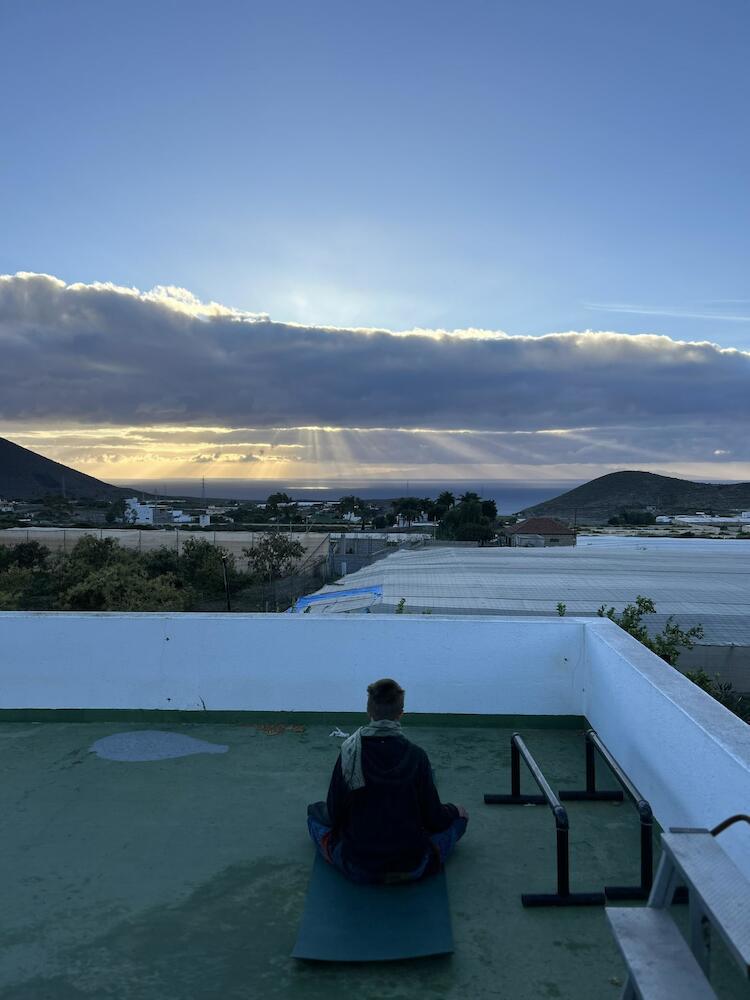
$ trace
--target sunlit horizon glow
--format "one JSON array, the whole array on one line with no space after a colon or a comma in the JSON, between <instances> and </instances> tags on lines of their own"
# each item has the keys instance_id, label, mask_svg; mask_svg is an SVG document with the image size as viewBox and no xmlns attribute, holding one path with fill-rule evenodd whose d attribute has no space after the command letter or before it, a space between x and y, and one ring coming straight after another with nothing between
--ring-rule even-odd
<instances>
[{"instance_id":1,"label":"sunlit horizon glow","mask_svg":"<svg viewBox=\"0 0 750 1000\"><path fill-rule=\"evenodd\" d=\"M497 431L475 431L470 429L305 427L265 428L263 439L252 437L253 428L186 426L110 427L0 427L2 435L22 446L99 479L121 485L137 481L200 480L295 480L314 490L316 481L437 481L456 482L478 480L535 483L582 481L626 468L700 481L741 482L750 479L747 463L730 460L727 450L717 449L712 461L640 461L624 447L622 462L553 461L520 461L517 454L493 460L492 452L501 441L586 441L592 435L610 435L617 429L592 427ZM420 451L419 439L426 439L431 449L445 450L452 461L417 461L408 453ZM376 461L362 438L388 438L376 445L376 450L407 450L397 461ZM300 440L287 440L296 434Z\"/></svg>"}]
</instances>

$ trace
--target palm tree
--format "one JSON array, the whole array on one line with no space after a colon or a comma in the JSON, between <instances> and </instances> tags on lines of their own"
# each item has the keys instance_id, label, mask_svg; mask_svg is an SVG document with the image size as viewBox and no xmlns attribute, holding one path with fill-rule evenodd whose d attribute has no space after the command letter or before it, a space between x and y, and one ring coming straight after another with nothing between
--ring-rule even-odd
<instances>
[{"instance_id":1,"label":"palm tree","mask_svg":"<svg viewBox=\"0 0 750 1000\"><path fill-rule=\"evenodd\" d=\"M447 509L455 505L455 497L453 493L449 491L442 491L439 495L436 502L437 506Z\"/></svg>"},{"instance_id":2,"label":"palm tree","mask_svg":"<svg viewBox=\"0 0 750 1000\"><path fill-rule=\"evenodd\" d=\"M392 505L396 513L405 519L410 527L412 522L418 517L422 509L422 501L414 497L403 497L393 501Z\"/></svg>"}]
</instances>

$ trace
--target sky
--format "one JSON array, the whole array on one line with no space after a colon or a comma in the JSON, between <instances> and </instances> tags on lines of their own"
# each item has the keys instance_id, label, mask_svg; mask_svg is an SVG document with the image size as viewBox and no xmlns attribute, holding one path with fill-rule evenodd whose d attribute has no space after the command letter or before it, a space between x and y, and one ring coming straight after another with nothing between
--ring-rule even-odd
<instances>
[{"instance_id":1,"label":"sky","mask_svg":"<svg viewBox=\"0 0 750 1000\"><path fill-rule=\"evenodd\" d=\"M382 3L130 2L126 4L0 2L0 393L0 435L104 479L192 477L582 480L624 467L709 480L750 480L750 68L750 4L738 2L551 2Z\"/></svg>"}]
</instances>

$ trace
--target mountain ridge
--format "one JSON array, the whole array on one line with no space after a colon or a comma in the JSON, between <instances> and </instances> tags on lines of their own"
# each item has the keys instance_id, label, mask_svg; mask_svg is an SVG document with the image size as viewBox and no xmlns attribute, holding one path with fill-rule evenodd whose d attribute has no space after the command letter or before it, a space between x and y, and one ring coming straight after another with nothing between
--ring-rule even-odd
<instances>
[{"instance_id":1,"label":"mountain ridge","mask_svg":"<svg viewBox=\"0 0 750 1000\"><path fill-rule=\"evenodd\" d=\"M71 499L114 499L133 495L133 490L109 484L45 457L0 436L0 497L10 500L36 500L50 494L66 496Z\"/></svg>"},{"instance_id":2,"label":"mountain ridge","mask_svg":"<svg viewBox=\"0 0 750 1000\"><path fill-rule=\"evenodd\" d=\"M562 520L589 523L603 523L624 509L652 509L655 514L690 514L697 510L719 514L730 514L742 510L750 510L750 482L721 484L698 482L633 470L623 470L599 477L551 499L519 511L519 517L548 516Z\"/></svg>"}]
</instances>

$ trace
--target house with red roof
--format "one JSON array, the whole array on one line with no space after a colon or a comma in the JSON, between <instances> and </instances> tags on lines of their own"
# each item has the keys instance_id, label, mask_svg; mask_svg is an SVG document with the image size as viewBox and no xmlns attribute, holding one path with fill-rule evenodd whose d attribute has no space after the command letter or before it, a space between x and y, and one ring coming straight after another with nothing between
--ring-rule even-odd
<instances>
[{"instance_id":1,"label":"house with red roof","mask_svg":"<svg viewBox=\"0 0 750 1000\"><path fill-rule=\"evenodd\" d=\"M552 518L546 517L534 517L503 528L505 544L520 547L547 547L570 546L576 544L576 535L574 529Z\"/></svg>"}]
</instances>

